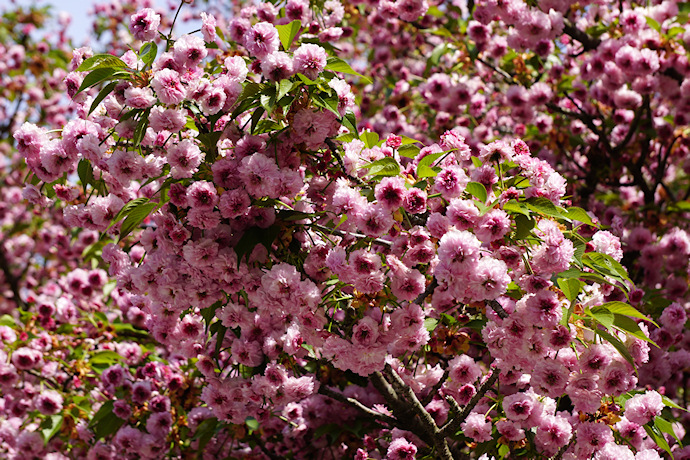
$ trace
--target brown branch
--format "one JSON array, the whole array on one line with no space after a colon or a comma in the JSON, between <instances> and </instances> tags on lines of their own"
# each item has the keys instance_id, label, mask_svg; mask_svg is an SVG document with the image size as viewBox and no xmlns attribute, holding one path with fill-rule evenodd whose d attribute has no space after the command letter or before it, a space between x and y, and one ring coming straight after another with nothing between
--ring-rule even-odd
<instances>
[{"instance_id":1,"label":"brown branch","mask_svg":"<svg viewBox=\"0 0 690 460\"><path fill-rule=\"evenodd\" d=\"M509 317L509 314L505 311L500 303L495 300L490 300L487 302L492 309L501 319L505 319Z\"/></svg>"},{"instance_id":2,"label":"brown branch","mask_svg":"<svg viewBox=\"0 0 690 460\"><path fill-rule=\"evenodd\" d=\"M428 411L424 408L414 392L402 379L392 367L387 363L384 368L384 373L397 393L404 396L406 401L409 405L411 410L419 419L421 423L421 427L432 441L436 451L437 458L448 460L453 460L445 434L443 434Z\"/></svg>"},{"instance_id":3,"label":"brown branch","mask_svg":"<svg viewBox=\"0 0 690 460\"><path fill-rule=\"evenodd\" d=\"M454 417L449 420L439 431L446 436L453 436L474 408L498 379L499 373L498 369L494 369L491 375L479 388L476 393L462 410ZM453 408L459 409L459 405L450 396L446 398Z\"/></svg>"},{"instance_id":4,"label":"brown branch","mask_svg":"<svg viewBox=\"0 0 690 460\"><path fill-rule=\"evenodd\" d=\"M346 170L345 166L341 157L337 150L337 147L334 142L330 138L326 138L325 142L331 151L334 157L338 163L343 173L347 178L356 183L360 185L366 184L363 180L357 177L350 175Z\"/></svg>"},{"instance_id":5,"label":"brown branch","mask_svg":"<svg viewBox=\"0 0 690 460\"><path fill-rule=\"evenodd\" d=\"M591 36L585 32L580 30L572 23L568 20L564 18L564 27L563 31L569 36L583 45L584 51L588 51L596 49L601 44L601 40L597 38Z\"/></svg>"},{"instance_id":6,"label":"brown branch","mask_svg":"<svg viewBox=\"0 0 690 460\"><path fill-rule=\"evenodd\" d=\"M449 369L446 369L443 375L436 384L432 387L427 396L422 399L421 403L425 408L433 399L433 398L438 392L449 376Z\"/></svg>"},{"instance_id":7,"label":"brown branch","mask_svg":"<svg viewBox=\"0 0 690 460\"><path fill-rule=\"evenodd\" d=\"M438 282L435 277L434 277L431 282L426 288L424 292L420 294L417 298L414 299L413 303L421 306L423 301L430 295L434 292L435 288L438 287Z\"/></svg>"},{"instance_id":8,"label":"brown branch","mask_svg":"<svg viewBox=\"0 0 690 460\"><path fill-rule=\"evenodd\" d=\"M558 451L550 460L560 460L568 449L573 443L575 439L575 435L572 435L572 436L569 442Z\"/></svg>"},{"instance_id":9,"label":"brown branch","mask_svg":"<svg viewBox=\"0 0 690 460\"><path fill-rule=\"evenodd\" d=\"M318 392L333 399L357 409L376 421L386 423L392 426L395 425L395 419L385 414L373 410L363 404L359 401L353 398L350 398L325 386L320 386Z\"/></svg>"},{"instance_id":10,"label":"brown branch","mask_svg":"<svg viewBox=\"0 0 690 460\"><path fill-rule=\"evenodd\" d=\"M23 300L20 295L19 281L12 272L5 254L4 248L4 244L0 241L0 268L4 274L6 280L13 294L13 298L18 307L24 311L28 310L28 305Z\"/></svg>"},{"instance_id":11,"label":"brown branch","mask_svg":"<svg viewBox=\"0 0 690 460\"><path fill-rule=\"evenodd\" d=\"M343 237L352 237L362 239L369 239L373 242L381 245L388 246L392 246L393 243L390 241L378 238L372 238L360 233L348 232L320 225L321 224L310 224L308 225L324 232L332 234Z\"/></svg>"}]
</instances>

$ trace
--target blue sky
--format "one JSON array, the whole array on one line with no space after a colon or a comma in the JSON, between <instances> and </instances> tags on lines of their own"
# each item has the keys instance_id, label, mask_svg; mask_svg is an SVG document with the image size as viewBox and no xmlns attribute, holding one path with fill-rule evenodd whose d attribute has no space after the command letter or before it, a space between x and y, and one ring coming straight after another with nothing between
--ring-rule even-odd
<instances>
[{"instance_id":1,"label":"blue sky","mask_svg":"<svg viewBox=\"0 0 690 460\"><path fill-rule=\"evenodd\" d=\"M74 38L76 42L80 42L86 37L91 28L91 21L87 18L87 13L98 0L13 0L0 0L0 4L5 6L9 3L27 6L32 4L36 4L40 6L49 5L53 5L53 13L56 17L58 12L63 11L69 13L72 19L69 28L69 35Z\"/></svg>"}]
</instances>

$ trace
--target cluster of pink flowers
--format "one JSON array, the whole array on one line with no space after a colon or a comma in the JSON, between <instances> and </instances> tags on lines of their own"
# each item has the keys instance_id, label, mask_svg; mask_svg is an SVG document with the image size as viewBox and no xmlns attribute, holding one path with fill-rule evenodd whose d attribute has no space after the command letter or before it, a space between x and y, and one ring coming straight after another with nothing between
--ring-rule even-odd
<instances>
[{"instance_id":1,"label":"cluster of pink flowers","mask_svg":"<svg viewBox=\"0 0 690 460\"><path fill-rule=\"evenodd\" d=\"M96 6L104 19L96 31L119 33L112 19L122 19L131 32L106 56L86 46L74 51L67 70L54 77L64 81L75 117L13 118L12 137L30 172L22 193L16 176L0 208L1 229L32 216L22 197L39 209L63 202L65 208L33 237L12 232L0 245L2 278L13 301L0 304L9 315L0 326L0 450L11 457L63 455L91 458L158 458L199 453L204 457L309 458L328 451L334 457L408 459L420 455L449 459L483 455L644 460L659 458L663 450L685 459L683 425L671 422L685 393L690 356L685 325L690 238L683 225L638 226L629 206L673 202L680 214L688 141L677 128L687 124L686 32L677 31L678 7L665 1L646 12L624 3L614 8L565 2L482 1L475 4L436 5L417 0L311 4L304 0L288 0L281 9L271 3L237 4L231 17L212 7L199 14L201 29L174 37L168 16L146 0ZM22 49L8 48L8 69L20 68ZM599 17L608 31L597 36L590 30ZM624 189L617 197L596 193L608 186ZM645 144L645 130L659 134ZM624 177L611 177L619 165Z\"/></svg>"}]
</instances>

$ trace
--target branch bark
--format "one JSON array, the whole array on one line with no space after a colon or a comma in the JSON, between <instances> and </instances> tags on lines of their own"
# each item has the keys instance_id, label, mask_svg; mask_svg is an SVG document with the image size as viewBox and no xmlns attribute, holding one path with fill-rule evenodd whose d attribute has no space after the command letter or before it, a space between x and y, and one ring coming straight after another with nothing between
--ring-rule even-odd
<instances>
[{"instance_id":1,"label":"branch bark","mask_svg":"<svg viewBox=\"0 0 690 460\"><path fill-rule=\"evenodd\" d=\"M20 295L19 281L12 272L5 254L4 245L0 241L0 267L9 286L13 294L13 299L17 305L17 307L23 310L27 310L29 308L22 299Z\"/></svg>"}]
</instances>

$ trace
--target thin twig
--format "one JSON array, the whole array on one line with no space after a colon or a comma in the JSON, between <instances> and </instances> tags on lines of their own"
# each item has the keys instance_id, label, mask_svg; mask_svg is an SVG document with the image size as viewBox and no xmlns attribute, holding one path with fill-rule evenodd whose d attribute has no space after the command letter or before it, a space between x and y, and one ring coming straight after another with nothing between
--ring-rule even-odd
<instances>
[{"instance_id":1,"label":"thin twig","mask_svg":"<svg viewBox=\"0 0 690 460\"><path fill-rule=\"evenodd\" d=\"M500 303L495 300L490 300L487 302L492 309L501 319L505 319L509 317L509 314L505 311Z\"/></svg>"},{"instance_id":2,"label":"thin twig","mask_svg":"<svg viewBox=\"0 0 690 460\"><path fill-rule=\"evenodd\" d=\"M395 426L395 419L385 414L373 410L363 404L354 398L350 398L327 387L322 385L318 391L322 394L345 404L353 407L364 413L377 421L386 423L392 426Z\"/></svg>"},{"instance_id":3,"label":"thin twig","mask_svg":"<svg viewBox=\"0 0 690 460\"><path fill-rule=\"evenodd\" d=\"M20 295L19 281L12 272L5 254L3 242L0 242L0 268L4 274L6 280L13 294L13 298L18 307L24 311L28 310L28 305L23 300Z\"/></svg>"},{"instance_id":4,"label":"thin twig","mask_svg":"<svg viewBox=\"0 0 690 460\"><path fill-rule=\"evenodd\" d=\"M498 369L494 369L489 377L479 388L476 393L462 410L454 417L447 422L439 431L446 436L451 436L458 430L469 414L494 384L498 378L499 374ZM459 407L456 402L455 406ZM450 401L449 404L454 405Z\"/></svg>"},{"instance_id":5,"label":"thin twig","mask_svg":"<svg viewBox=\"0 0 690 460\"><path fill-rule=\"evenodd\" d=\"M421 306L423 302L427 297L433 293L436 287L438 287L438 282L436 278L434 277L431 282L426 288L424 292L420 294L417 298L414 299L413 303L417 304Z\"/></svg>"},{"instance_id":6,"label":"thin twig","mask_svg":"<svg viewBox=\"0 0 690 460\"><path fill-rule=\"evenodd\" d=\"M371 241L381 245L388 246L392 246L392 242L384 239L376 238L369 237L363 234L351 232L348 232L320 225L321 224L310 224L310 226L322 231L343 237L352 237L362 239L370 239Z\"/></svg>"},{"instance_id":7,"label":"thin twig","mask_svg":"<svg viewBox=\"0 0 690 460\"><path fill-rule=\"evenodd\" d=\"M337 150L337 147L333 141L328 137L325 141L326 145L328 146L339 165L342 170L343 174L349 179L354 182L361 185L366 184L363 180L357 177L350 175L347 171L340 155Z\"/></svg>"}]
</instances>

